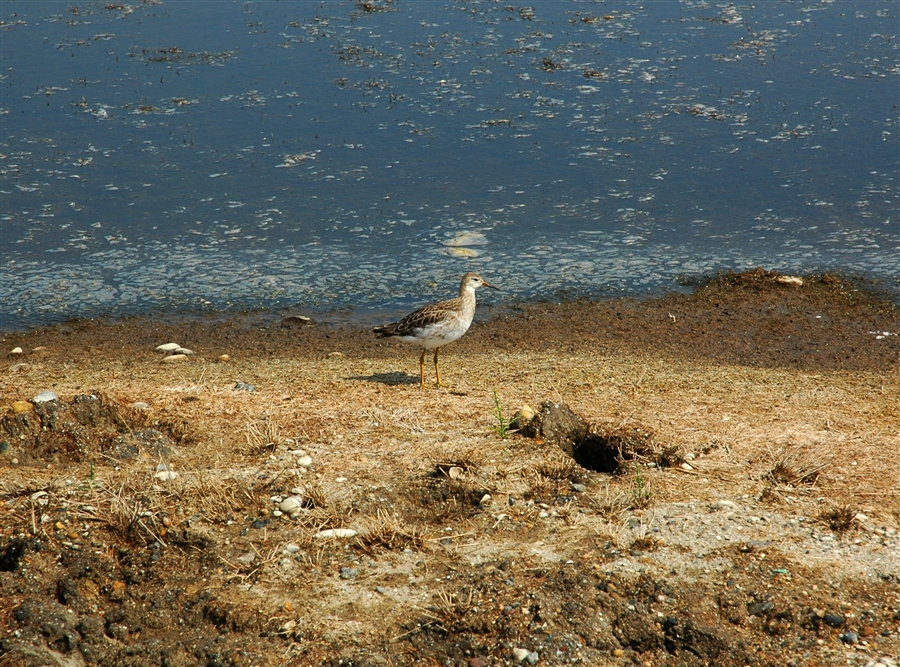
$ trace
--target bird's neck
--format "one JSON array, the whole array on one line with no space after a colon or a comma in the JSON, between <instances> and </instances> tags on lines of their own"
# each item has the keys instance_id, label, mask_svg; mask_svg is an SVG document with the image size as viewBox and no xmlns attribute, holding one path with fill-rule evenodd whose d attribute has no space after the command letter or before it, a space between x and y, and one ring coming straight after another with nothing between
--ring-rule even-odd
<instances>
[{"instance_id":1,"label":"bird's neck","mask_svg":"<svg viewBox=\"0 0 900 667\"><path fill-rule=\"evenodd\" d=\"M476 303L475 290L471 288L462 288L460 291L460 299L462 306L462 312L465 318L469 318L473 316L475 311Z\"/></svg>"}]
</instances>

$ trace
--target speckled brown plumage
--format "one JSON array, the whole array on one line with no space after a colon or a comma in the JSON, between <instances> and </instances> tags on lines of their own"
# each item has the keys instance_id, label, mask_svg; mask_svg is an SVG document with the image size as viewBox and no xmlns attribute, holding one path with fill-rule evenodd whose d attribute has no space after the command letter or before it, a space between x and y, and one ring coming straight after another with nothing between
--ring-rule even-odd
<instances>
[{"instance_id":1,"label":"speckled brown plumage","mask_svg":"<svg viewBox=\"0 0 900 667\"><path fill-rule=\"evenodd\" d=\"M438 362L438 351L440 347L456 340L466 333L473 319L476 305L475 289L482 286L498 289L472 271L462 277L459 297L428 305L418 309L394 323L374 327L372 331L380 337L396 337L402 340L424 348L420 357L420 385L424 388L424 357L427 350L434 349L434 360L437 382L437 386L441 386Z\"/></svg>"}]
</instances>

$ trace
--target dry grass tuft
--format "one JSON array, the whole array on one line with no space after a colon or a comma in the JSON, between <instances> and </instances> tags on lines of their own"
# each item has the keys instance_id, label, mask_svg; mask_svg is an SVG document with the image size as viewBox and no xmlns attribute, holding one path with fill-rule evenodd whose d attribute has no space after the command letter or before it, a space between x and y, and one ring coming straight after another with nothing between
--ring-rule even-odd
<instances>
[{"instance_id":1,"label":"dry grass tuft","mask_svg":"<svg viewBox=\"0 0 900 667\"><path fill-rule=\"evenodd\" d=\"M858 509L849 505L843 504L823 511L817 518L827 524L832 531L840 534L848 532L854 525L854 517L858 514Z\"/></svg>"},{"instance_id":2,"label":"dry grass tuft","mask_svg":"<svg viewBox=\"0 0 900 667\"><path fill-rule=\"evenodd\" d=\"M824 454L819 447L812 447L793 447L782 450L778 455L773 466L766 476L769 481L776 485L783 485L795 488L802 485L815 485L821 472L830 465L830 461L823 460Z\"/></svg>"},{"instance_id":3,"label":"dry grass tuft","mask_svg":"<svg viewBox=\"0 0 900 667\"><path fill-rule=\"evenodd\" d=\"M408 524L397 514L389 514L383 510L379 509L377 515L368 526L362 529L357 541L364 551L370 553L379 548L391 551L399 551L407 548L420 549L423 544L423 535L422 530L415 526Z\"/></svg>"},{"instance_id":4,"label":"dry grass tuft","mask_svg":"<svg viewBox=\"0 0 900 667\"><path fill-rule=\"evenodd\" d=\"M250 453L256 455L273 453L283 441L280 435L278 425L273 419L263 418L258 424L248 423L245 428L245 438L247 442Z\"/></svg>"}]
</instances>

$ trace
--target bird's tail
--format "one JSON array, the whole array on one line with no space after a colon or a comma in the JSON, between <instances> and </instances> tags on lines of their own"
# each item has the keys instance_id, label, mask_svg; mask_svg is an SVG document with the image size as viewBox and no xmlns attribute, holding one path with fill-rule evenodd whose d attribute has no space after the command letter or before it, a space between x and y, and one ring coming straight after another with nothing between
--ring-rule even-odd
<instances>
[{"instance_id":1,"label":"bird's tail","mask_svg":"<svg viewBox=\"0 0 900 667\"><path fill-rule=\"evenodd\" d=\"M396 324L388 324L374 327L372 331L380 338L396 336L398 333Z\"/></svg>"}]
</instances>

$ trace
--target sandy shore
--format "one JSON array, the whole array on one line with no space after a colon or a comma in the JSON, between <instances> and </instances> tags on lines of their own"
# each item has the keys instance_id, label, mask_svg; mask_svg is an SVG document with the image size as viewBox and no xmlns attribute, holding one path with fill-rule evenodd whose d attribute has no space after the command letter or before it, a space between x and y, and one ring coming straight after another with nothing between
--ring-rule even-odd
<instances>
[{"instance_id":1,"label":"sandy shore","mask_svg":"<svg viewBox=\"0 0 900 667\"><path fill-rule=\"evenodd\" d=\"M900 652L900 538L900 308L838 277L806 277L801 286L759 270L715 281L691 294L652 299L529 305L477 325L441 355L444 388L418 388L417 351L351 326L302 325L262 315L225 321L75 323L1 337L7 355L0 385L2 452L0 456L0 633L11 664L352 664L437 665L572 664L863 665ZM644 433L648 448L629 452L614 475L583 468L553 442L503 432L514 411L547 403L569 405L599 436ZM173 341L195 352L179 362L164 362L155 347ZM43 390L57 393L58 405L23 405ZM321 537L322 530L356 530L350 538ZM297 508L278 509L290 497Z\"/></svg>"}]
</instances>

